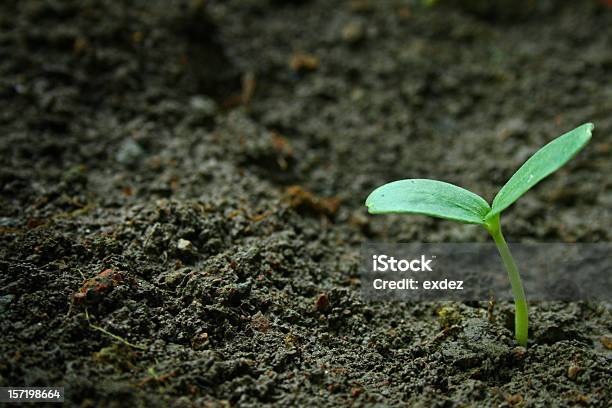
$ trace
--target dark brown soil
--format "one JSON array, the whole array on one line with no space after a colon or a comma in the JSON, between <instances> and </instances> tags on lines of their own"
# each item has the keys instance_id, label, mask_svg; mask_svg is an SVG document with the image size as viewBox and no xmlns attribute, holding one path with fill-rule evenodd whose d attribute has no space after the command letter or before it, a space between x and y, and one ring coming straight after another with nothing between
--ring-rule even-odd
<instances>
[{"instance_id":1,"label":"dark brown soil","mask_svg":"<svg viewBox=\"0 0 612 408\"><path fill-rule=\"evenodd\" d=\"M612 161L612 10L597 2L513 2L511 7L482 7L475 1L426 7L415 1L90 1L0 1L0 386L65 386L68 406L326 406L609 406L612 399L612 305L608 302L531 304L531 337L528 349L517 348L512 333L513 305L499 303L490 322L486 303L366 303L359 296L359 245L365 241L485 242L488 236L481 228L420 217L368 216L362 203L369 192L380 184L399 178L436 178L464 186L489 199L529 155L550 139L587 121L597 124L592 143L566 167L525 196L504 217L506 234L511 241L608 242L612 239Z\"/></svg>"}]
</instances>

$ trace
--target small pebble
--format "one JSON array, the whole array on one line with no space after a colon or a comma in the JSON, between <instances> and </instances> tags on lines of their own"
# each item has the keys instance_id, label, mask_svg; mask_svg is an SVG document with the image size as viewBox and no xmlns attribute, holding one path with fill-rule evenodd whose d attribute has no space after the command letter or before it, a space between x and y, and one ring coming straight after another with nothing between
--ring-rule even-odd
<instances>
[{"instance_id":1,"label":"small pebble","mask_svg":"<svg viewBox=\"0 0 612 408\"><path fill-rule=\"evenodd\" d=\"M349 43L355 43L363 39L365 34L365 30L363 24L358 21L354 21L345 25L342 30L342 39Z\"/></svg>"},{"instance_id":2,"label":"small pebble","mask_svg":"<svg viewBox=\"0 0 612 408\"><path fill-rule=\"evenodd\" d=\"M212 116L217 112L217 105L215 101L210 98L206 96L200 95L196 95L198 96L193 96L190 100L190 107L195 111L207 117Z\"/></svg>"},{"instance_id":3,"label":"small pebble","mask_svg":"<svg viewBox=\"0 0 612 408\"><path fill-rule=\"evenodd\" d=\"M192 244L191 241L184 239L180 238L182 239L179 239L177 246L178 249L182 251L186 251L192 248Z\"/></svg>"},{"instance_id":4,"label":"small pebble","mask_svg":"<svg viewBox=\"0 0 612 408\"><path fill-rule=\"evenodd\" d=\"M116 161L122 164L127 165L133 164L136 161L144 154L144 150L136 141L131 138L128 138L123 141L118 150L115 156Z\"/></svg>"},{"instance_id":5,"label":"small pebble","mask_svg":"<svg viewBox=\"0 0 612 408\"><path fill-rule=\"evenodd\" d=\"M525 347L520 346L512 349L512 354L515 360L519 361L524 359L526 355L527 351Z\"/></svg>"},{"instance_id":6,"label":"small pebble","mask_svg":"<svg viewBox=\"0 0 612 408\"><path fill-rule=\"evenodd\" d=\"M612 336L606 335L604 337L603 335L600 339L601 344L607 349L610 350L612 350Z\"/></svg>"},{"instance_id":7,"label":"small pebble","mask_svg":"<svg viewBox=\"0 0 612 408\"><path fill-rule=\"evenodd\" d=\"M567 373L567 377L572 380L575 380L578 375L582 370L582 368L578 366L574 365L570 365L568 368Z\"/></svg>"},{"instance_id":8,"label":"small pebble","mask_svg":"<svg viewBox=\"0 0 612 408\"><path fill-rule=\"evenodd\" d=\"M315 308L319 311L324 311L328 309L329 307L329 300L328 296L324 293L323 293L319 295L318 296L315 301Z\"/></svg>"}]
</instances>

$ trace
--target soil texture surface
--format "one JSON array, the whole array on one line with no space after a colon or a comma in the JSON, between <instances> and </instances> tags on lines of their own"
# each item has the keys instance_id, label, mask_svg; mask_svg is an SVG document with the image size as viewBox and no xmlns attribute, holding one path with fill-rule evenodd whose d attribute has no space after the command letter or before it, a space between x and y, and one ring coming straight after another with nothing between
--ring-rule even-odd
<instances>
[{"instance_id":1,"label":"soil texture surface","mask_svg":"<svg viewBox=\"0 0 612 408\"><path fill-rule=\"evenodd\" d=\"M413 242L489 242L483 228L415 216L370 216L363 205L367 194L382 183L405 178L433 178L460 185L490 200L522 162L547 141L588 121L596 124L592 142L559 172L544 181L503 214L506 238L516 242L609 242L612 238L612 9L596 1L488 2L373 0L98 1L12 0L0 2L0 386L65 386L67 406L191 407L196 406L379 406L494 407L610 406L612 399L612 304L608 302L552 302L530 304L530 344L519 348L513 337L514 304L507 302L365 302L360 295L359 248L364 241Z\"/></svg>"}]
</instances>

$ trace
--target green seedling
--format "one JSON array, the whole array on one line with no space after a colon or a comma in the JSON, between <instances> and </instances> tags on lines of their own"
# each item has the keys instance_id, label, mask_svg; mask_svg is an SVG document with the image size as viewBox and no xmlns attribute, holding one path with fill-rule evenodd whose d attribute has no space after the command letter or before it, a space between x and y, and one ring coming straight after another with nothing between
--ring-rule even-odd
<instances>
[{"instance_id":1,"label":"green seedling","mask_svg":"<svg viewBox=\"0 0 612 408\"><path fill-rule=\"evenodd\" d=\"M401 213L426 215L465 223L482 225L493 238L508 274L515 303L515 336L518 343L523 346L527 346L528 332L528 312L526 299L518 270L501 230L500 214L540 181L557 170L578 153L589 142L594 125L587 123L553 140L539 150L523 164L497 194L490 205L479 195L457 186L440 181L427 179L409 179L392 182L379 187L368 196L366 203L369 212L373 214Z\"/></svg>"}]
</instances>

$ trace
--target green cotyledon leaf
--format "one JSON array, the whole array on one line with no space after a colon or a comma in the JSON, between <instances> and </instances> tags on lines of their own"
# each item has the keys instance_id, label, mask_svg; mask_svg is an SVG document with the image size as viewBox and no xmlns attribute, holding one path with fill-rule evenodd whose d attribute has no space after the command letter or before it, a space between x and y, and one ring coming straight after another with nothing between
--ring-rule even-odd
<instances>
[{"instance_id":1,"label":"green cotyledon leaf","mask_svg":"<svg viewBox=\"0 0 612 408\"><path fill-rule=\"evenodd\" d=\"M420 214L472 224L484 224L485 217L490 211L490 206L483 198L463 188L447 183L435 180L423 179L407 179L388 183L376 189L367 197L366 204L369 212L373 214L398 213L405 213Z\"/></svg>"},{"instance_id":2,"label":"green cotyledon leaf","mask_svg":"<svg viewBox=\"0 0 612 408\"><path fill-rule=\"evenodd\" d=\"M500 213L511 205L526 192L543 179L557 170L573 157L589 142L594 125L590 123L586 123L569 132L562 135L550 142L539 150L525 162L502 188L493 200L491 213L487 214L487 220Z\"/></svg>"}]
</instances>

